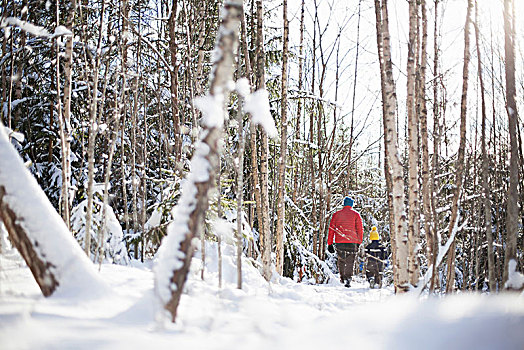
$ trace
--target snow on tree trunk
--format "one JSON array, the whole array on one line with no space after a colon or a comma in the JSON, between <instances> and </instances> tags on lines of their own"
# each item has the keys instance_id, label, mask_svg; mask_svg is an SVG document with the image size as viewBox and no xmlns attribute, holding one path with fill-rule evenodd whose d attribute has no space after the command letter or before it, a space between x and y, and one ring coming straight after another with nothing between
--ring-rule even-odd
<instances>
[{"instance_id":1,"label":"snow on tree trunk","mask_svg":"<svg viewBox=\"0 0 524 350\"><path fill-rule=\"evenodd\" d=\"M224 10L218 34L210 85L210 95L199 100L199 107L203 113L203 128L200 141L197 145L191 163L191 171L183 185L181 198L173 211L174 221L168 226L168 234L160 248L158 261L155 267L155 291L163 306L169 313L173 322L176 320L177 310L189 269L194 250L192 240L198 238L204 228L204 218L208 205L208 192L214 182L214 174L219 158L218 148L224 119L224 105L229 93L233 72L234 53L238 44L238 32L242 9L242 0L232 0L224 3Z\"/></svg>"},{"instance_id":2,"label":"snow on tree trunk","mask_svg":"<svg viewBox=\"0 0 524 350\"><path fill-rule=\"evenodd\" d=\"M10 143L4 127L0 125L0 191L0 217L6 227L11 240L26 262L41 290L45 296L49 296L60 286L61 290L78 287L74 294L81 290L89 290L105 288L103 283L96 274L92 265L70 233L63 220L55 210L34 178L26 168L15 150Z\"/></svg>"}]
</instances>

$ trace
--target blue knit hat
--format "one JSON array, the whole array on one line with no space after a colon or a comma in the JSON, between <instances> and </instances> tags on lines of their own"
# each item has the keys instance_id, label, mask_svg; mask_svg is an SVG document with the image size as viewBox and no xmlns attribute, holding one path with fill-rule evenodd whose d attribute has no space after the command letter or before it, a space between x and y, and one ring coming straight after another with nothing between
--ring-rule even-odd
<instances>
[{"instance_id":1,"label":"blue knit hat","mask_svg":"<svg viewBox=\"0 0 524 350\"><path fill-rule=\"evenodd\" d=\"M349 197L345 197L344 202L344 206L349 206L353 207L354 203L354 200L353 199Z\"/></svg>"}]
</instances>

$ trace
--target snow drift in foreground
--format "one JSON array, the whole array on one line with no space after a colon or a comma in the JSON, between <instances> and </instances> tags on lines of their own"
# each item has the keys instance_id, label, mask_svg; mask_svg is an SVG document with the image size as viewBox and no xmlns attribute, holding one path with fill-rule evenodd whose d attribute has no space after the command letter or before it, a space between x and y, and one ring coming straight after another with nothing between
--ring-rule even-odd
<instances>
[{"instance_id":1,"label":"snow drift in foreground","mask_svg":"<svg viewBox=\"0 0 524 350\"><path fill-rule=\"evenodd\" d=\"M224 245L224 289L218 290L216 244L207 246L205 281L200 280L200 257L196 254L178 313L177 324L168 323L161 328L155 321L155 303L151 262L132 266L102 265L101 277L116 290L100 298L80 303L58 296L43 298L24 263L13 249L0 256L0 349L7 349L234 349L372 349L524 349L524 296L515 294L493 296L468 294L425 300L412 297L396 297L390 288L370 290L368 284L360 280L355 281L350 289L343 288L338 282L326 285L305 285L282 278L268 285L257 270L245 258L243 272L245 289L237 291L234 247Z\"/></svg>"}]
</instances>

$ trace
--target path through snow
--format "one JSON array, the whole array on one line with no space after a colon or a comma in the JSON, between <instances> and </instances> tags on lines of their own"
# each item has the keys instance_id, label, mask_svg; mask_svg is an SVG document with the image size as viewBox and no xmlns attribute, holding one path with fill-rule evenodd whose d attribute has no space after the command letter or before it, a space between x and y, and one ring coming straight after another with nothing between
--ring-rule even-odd
<instances>
[{"instance_id":1,"label":"path through snow","mask_svg":"<svg viewBox=\"0 0 524 350\"><path fill-rule=\"evenodd\" d=\"M136 264L132 266L102 265L101 276L114 290L102 298L79 300L73 295L57 295L44 299L25 264L13 250L0 256L0 349L6 349L284 349L466 349L524 349L524 296L512 295L487 296L475 295L459 295L441 299L422 300L412 297L395 297L391 288L370 290L365 282L355 282L349 290L337 283L329 285L314 285L298 284L288 279L282 279L268 286L255 269L246 264L244 268L244 287L242 291L236 289L234 260L227 248L224 260L224 288L217 290L216 258L210 250L205 282L199 279L199 260L195 257L190 278L181 302L177 324L155 322L156 307L153 296L153 277L150 264Z\"/></svg>"}]
</instances>

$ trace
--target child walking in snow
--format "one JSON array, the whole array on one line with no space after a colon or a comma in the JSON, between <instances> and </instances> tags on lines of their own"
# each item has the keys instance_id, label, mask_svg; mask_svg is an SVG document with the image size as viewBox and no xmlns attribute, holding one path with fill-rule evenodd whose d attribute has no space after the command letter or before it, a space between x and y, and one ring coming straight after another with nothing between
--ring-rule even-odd
<instances>
[{"instance_id":1,"label":"child walking in snow","mask_svg":"<svg viewBox=\"0 0 524 350\"><path fill-rule=\"evenodd\" d=\"M367 262L366 271L366 276L370 284L370 288L374 288L377 283L380 289L382 285L382 279L384 267L384 262L386 258L386 251L384 246L380 243L379 239L379 235L375 226L373 226L370 233L370 237L371 243L367 245L365 249L366 251Z\"/></svg>"}]
</instances>

